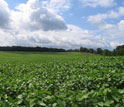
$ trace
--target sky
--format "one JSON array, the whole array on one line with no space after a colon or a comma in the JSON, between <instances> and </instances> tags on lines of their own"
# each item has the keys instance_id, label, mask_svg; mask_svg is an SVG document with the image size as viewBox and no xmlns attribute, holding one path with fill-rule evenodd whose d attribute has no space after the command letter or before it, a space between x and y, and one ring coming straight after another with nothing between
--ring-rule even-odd
<instances>
[{"instance_id":1,"label":"sky","mask_svg":"<svg viewBox=\"0 0 124 107\"><path fill-rule=\"evenodd\" d=\"M73 49L82 47L93 48L95 49L99 47L103 49L109 49L111 50L116 48L116 46L124 44L124 0L0 0L0 46L32 46L51 47L56 48Z\"/></svg>"}]
</instances>

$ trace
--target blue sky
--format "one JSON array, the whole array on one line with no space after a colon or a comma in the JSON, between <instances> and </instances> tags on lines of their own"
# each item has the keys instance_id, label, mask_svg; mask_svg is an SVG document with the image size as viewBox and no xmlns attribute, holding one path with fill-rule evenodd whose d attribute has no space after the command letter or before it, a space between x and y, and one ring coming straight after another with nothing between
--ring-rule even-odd
<instances>
[{"instance_id":1,"label":"blue sky","mask_svg":"<svg viewBox=\"0 0 124 107\"><path fill-rule=\"evenodd\" d=\"M8 4L10 9L15 9L15 7L21 3L26 3L28 1L26 0L6 0L6 1Z\"/></svg>"},{"instance_id":2,"label":"blue sky","mask_svg":"<svg viewBox=\"0 0 124 107\"><path fill-rule=\"evenodd\" d=\"M9 40L0 44L1 45L12 45L41 46L53 47L68 48L78 48L82 46L90 48L98 48L98 47L110 49L114 49L116 46L124 44L123 42L124 40L124 1L122 0L67 0L0 0L1 1L0 8L0 14L3 18L2 20L1 18L0 28L0 32L3 36L4 33L5 35L6 36L1 38ZM5 11L4 13L3 15L3 11ZM30 36L28 35L26 34L30 34ZM16 42L11 42L14 41Z\"/></svg>"}]
</instances>

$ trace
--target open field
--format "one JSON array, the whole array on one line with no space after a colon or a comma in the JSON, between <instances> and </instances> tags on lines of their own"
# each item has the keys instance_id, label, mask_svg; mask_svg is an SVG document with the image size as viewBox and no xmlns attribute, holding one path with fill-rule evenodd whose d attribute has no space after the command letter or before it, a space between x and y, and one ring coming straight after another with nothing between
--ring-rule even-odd
<instances>
[{"instance_id":1,"label":"open field","mask_svg":"<svg viewBox=\"0 0 124 107\"><path fill-rule=\"evenodd\" d=\"M0 52L0 107L19 107L17 106L24 107L100 107L98 106L119 107L124 106L124 57L108 57L97 55L86 54L78 53L34 53L12 52Z\"/></svg>"}]
</instances>

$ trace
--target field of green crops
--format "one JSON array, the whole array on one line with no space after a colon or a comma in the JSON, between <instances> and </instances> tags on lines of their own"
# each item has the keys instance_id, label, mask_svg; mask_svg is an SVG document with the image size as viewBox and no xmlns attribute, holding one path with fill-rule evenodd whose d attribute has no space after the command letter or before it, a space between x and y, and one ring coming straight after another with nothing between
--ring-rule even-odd
<instances>
[{"instance_id":1,"label":"field of green crops","mask_svg":"<svg viewBox=\"0 0 124 107\"><path fill-rule=\"evenodd\" d=\"M0 52L0 107L124 107L124 57L108 57L96 55L89 54L73 53L32 53L4 52Z\"/></svg>"}]
</instances>

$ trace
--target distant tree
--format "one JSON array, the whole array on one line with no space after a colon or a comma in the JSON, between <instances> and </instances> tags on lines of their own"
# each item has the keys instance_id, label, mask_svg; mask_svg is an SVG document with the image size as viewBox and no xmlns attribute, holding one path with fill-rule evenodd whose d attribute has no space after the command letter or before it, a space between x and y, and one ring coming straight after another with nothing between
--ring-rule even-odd
<instances>
[{"instance_id":1,"label":"distant tree","mask_svg":"<svg viewBox=\"0 0 124 107\"><path fill-rule=\"evenodd\" d=\"M124 49L124 45L120 45L122 46L118 46L117 45L116 50Z\"/></svg>"},{"instance_id":2,"label":"distant tree","mask_svg":"<svg viewBox=\"0 0 124 107\"><path fill-rule=\"evenodd\" d=\"M83 52L83 47L80 47L80 52Z\"/></svg>"},{"instance_id":3,"label":"distant tree","mask_svg":"<svg viewBox=\"0 0 124 107\"><path fill-rule=\"evenodd\" d=\"M80 47L80 52L88 52L89 51L88 48L84 47Z\"/></svg>"},{"instance_id":4,"label":"distant tree","mask_svg":"<svg viewBox=\"0 0 124 107\"><path fill-rule=\"evenodd\" d=\"M107 49L105 49L105 51L104 49L102 54L106 56L111 56L112 54L112 52Z\"/></svg>"},{"instance_id":5,"label":"distant tree","mask_svg":"<svg viewBox=\"0 0 124 107\"><path fill-rule=\"evenodd\" d=\"M29 47L15 46L10 47L6 46L8 47L0 47L0 51L17 51L30 52L64 52L67 50L63 49L54 48L40 47Z\"/></svg>"},{"instance_id":6,"label":"distant tree","mask_svg":"<svg viewBox=\"0 0 124 107\"><path fill-rule=\"evenodd\" d=\"M117 50L115 48L112 52L113 56L117 56L118 54Z\"/></svg>"},{"instance_id":7,"label":"distant tree","mask_svg":"<svg viewBox=\"0 0 124 107\"><path fill-rule=\"evenodd\" d=\"M113 50L113 54L117 56L120 55L118 56L123 56L124 54L124 45L120 46L117 46L117 48Z\"/></svg>"},{"instance_id":8,"label":"distant tree","mask_svg":"<svg viewBox=\"0 0 124 107\"><path fill-rule=\"evenodd\" d=\"M95 53L95 50L91 48L89 49L89 53Z\"/></svg>"},{"instance_id":9,"label":"distant tree","mask_svg":"<svg viewBox=\"0 0 124 107\"><path fill-rule=\"evenodd\" d=\"M101 48L97 48L97 54L102 54L102 49Z\"/></svg>"}]
</instances>

